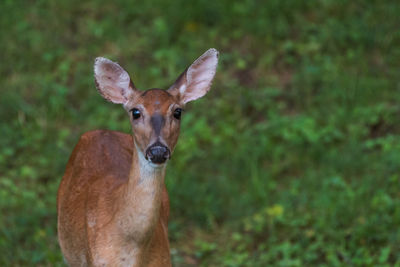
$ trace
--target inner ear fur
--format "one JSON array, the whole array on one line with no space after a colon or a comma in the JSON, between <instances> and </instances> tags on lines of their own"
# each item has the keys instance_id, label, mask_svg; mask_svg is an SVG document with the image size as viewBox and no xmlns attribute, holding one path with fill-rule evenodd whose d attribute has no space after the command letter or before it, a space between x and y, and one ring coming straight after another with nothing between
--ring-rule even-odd
<instances>
[{"instance_id":1,"label":"inner ear fur","mask_svg":"<svg viewBox=\"0 0 400 267\"><path fill-rule=\"evenodd\" d=\"M129 99L136 89L133 83L130 78L129 74L117 63L105 58L99 57L95 59L94 68L95 83L98 90L102 97L111 102L119 104L125 104Z\"/></svg>"},{"instance_id":2,"label":"inner ear fur","mask_svg":"<svg viewBox=\"0 0 400 267\"><path fill-rule=\"evenodd\" d=\"M181 74L175 82L168 90L172 94L179 98L182 105L184 105L188 102L195 100L205 95L209 91L211 87L212 81L215 75L218 62L218 57L219 53L215 48L211 48L202 55L197 59Z\"/></svg>"}]
</instances>

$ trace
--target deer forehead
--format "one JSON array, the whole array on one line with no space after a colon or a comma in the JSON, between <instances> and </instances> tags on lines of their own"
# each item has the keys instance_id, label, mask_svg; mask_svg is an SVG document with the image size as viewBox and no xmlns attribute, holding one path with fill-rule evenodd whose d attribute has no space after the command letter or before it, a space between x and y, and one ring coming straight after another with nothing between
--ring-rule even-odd
<instances>
[{"instance_id":1,"label":"deer forehead","mask_svg":"<svg viewBox=\"0 0 400 267\"><path fill-rule=\"evenodd\" d=\"M176 104L177 104L177 102L174 96L173 96L165 90L159 89L149 89L142 93L138 99L136 100L138 104L141 104L146 110L149 114L159 113L160 114L166 114L170 109L171 105Z\"/></svg>"}]
</instances>

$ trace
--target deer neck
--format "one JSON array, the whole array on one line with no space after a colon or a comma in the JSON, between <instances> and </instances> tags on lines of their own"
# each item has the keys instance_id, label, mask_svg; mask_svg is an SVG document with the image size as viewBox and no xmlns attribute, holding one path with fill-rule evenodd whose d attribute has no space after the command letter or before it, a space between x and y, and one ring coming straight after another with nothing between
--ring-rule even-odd
<instances>
[{"instance_id":1,"label":"deer neck","mask_svg":"<svg viewBox=\"0 0 400 267\"><path fill-rule=\"evenodd\" d=\"M135 143L135 149L133 149L132 163L128 182L121 205L123 207L120 221L123 226L124 233L128 236L129 240L132 239L137 243L147 243L151 238L153 231L159 220L162 195L165 175L165 164L160 166L149 162L144 156Z\"/></svg>"}]
</instances>

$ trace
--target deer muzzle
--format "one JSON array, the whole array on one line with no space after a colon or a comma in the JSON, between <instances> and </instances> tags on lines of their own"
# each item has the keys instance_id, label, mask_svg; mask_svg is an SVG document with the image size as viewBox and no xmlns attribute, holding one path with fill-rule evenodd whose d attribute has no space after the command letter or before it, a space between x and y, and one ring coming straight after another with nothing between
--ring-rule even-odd
<instances>
[{"instance_id":1,"label":"deer muzzle","mask_svg":"<svg viewBox=\"0 0 400 267\"><path fill-rule=\"evenodd\" d=\"M171 153L168 147L167 147L160 142L156 142L147 149L146 154L146 159L150 160L152 163L159 164L165 163L167 159L169 159L171 155Z\"/></svg>"}]
</instances>

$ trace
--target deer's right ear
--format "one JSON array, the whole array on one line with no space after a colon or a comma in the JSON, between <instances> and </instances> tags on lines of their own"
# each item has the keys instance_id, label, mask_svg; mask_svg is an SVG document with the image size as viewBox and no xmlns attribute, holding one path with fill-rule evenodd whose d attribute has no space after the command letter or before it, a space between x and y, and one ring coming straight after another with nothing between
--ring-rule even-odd
<instances>
[{"instance_id":1,"label":"deer's right ear","mask_svg":"<svg viewBox=\"0 0 400 267\"><path fill-rule=\"evenodd\" d=\"M119 104L123 104L127 103L130 98L135 90L134 84L132 83L128 73L117 63L105 58L99 57L95 59L94 68L94 73L96 86L101 95L107 100Z\"/></svg>"}]
</instances>

